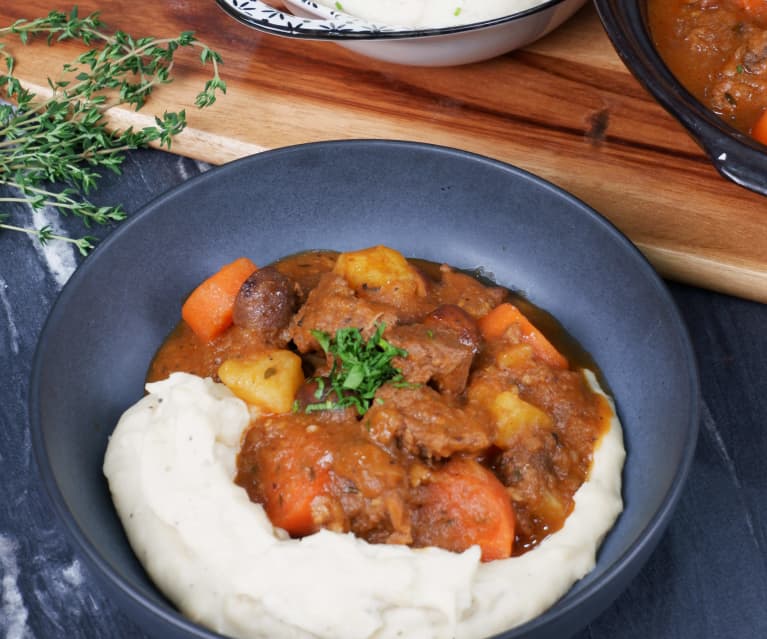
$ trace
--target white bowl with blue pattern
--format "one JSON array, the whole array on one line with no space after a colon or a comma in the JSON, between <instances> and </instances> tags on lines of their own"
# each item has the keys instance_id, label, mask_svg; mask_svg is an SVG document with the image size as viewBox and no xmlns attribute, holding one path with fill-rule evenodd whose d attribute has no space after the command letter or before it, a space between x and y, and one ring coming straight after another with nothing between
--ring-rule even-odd
<instances>
[{"instance_id":1,"label":"white bowl with blue pattern","mask_svg":"<svg viewBox=\"0 0 767 639\"><path fill-rule=\"evenodd\" d=\"M510 15L477 23L436 28L417 29L395 25L375 24L309 0L283 0L288 10L271 6L260 0L216 0L221 8L238 21L259 31L288 38L332 41L365 56L393 63L417 66L452 66L477 62L495 57L525 46L553 31L585 4L587 0L545 0L535 7Z\"/></svg>"}]
</instances>

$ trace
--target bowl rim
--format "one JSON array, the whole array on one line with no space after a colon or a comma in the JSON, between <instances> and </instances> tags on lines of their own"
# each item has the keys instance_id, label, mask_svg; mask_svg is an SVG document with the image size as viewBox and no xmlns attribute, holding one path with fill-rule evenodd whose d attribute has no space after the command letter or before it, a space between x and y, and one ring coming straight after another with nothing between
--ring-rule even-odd
<instances>
[{"instance_id":1,"label":"bowl rim","mask_svg":"<svg viewBox=\"0 0 767 639\"><path fill-rule=\"evenodd\" d=\"M558 5L574 1L584 5L587 0L543 0L540 4L510 15L474 23L436 28L412 28L374 23L316 3L312 0L293 0L327 14L327 19L302 18L285 10L272 7L261 0L216 0L217 5L232 18L254 29L275 35L300 39L335 41L396 40L444 36L491 28L512 23L553 8Z\"/></svg>"},{"instance_id":2,"label":"bowl rim","mask_svg":"<svg viewBox=\"0 0 767 639\"><path fill-rule=\"evenodd\" d=\"M673 322L665 328L675 333L682 346L690 403L684 413L687 421L684 442L684 454L670 481L670 488L651 518L645 522L636 538L603 572L599 579L588 584L573 595L572 588L550 607L529 621L495 635L499 639L522 639L530 632L544 625L553 624L590 600L599 601L599 595L615 585L609 598L601 598L600 612L621 594L625 585L638 573L647 557L655 548L670 521L673 512L685 487L695 453L700 421L700 382L698 366L688 329L668 288L643 254L613 223L574 195L547 180L507 162L463 150L434 144L399 140L352 139L304 143L265 151L216 166L181 183L153 198L105 238L73 274L57 297L42 327L33 358L27 401L33 453L46 495L75 548L96 570L94 577L109 587L121 591L133 604L149 611L177 630L182 630L199 639L230 639L214 631L195 624L169 603L165 609L127 582L107 560L99 554L66 505L66 499L55 479L43 433L40 409L42 359L47 348L50 328L55 324L80 281L88 277L101 257L134 226L140 224L180 193L216 179L218 174L252 162L268 161L277 155L299 153L304 149L328 146L367 146L374 151L380 147L415 148L484 163L511 173L553 193L565 200L624 247L650 279L653 288L671 312ZM608 533L618 524L619 518Z\"/></svg>"},{"instance_id":3,"label":"bowl rim","mask_svg":"<svg viewBox=\"0 0 767 639\"><path fill-rule=\"evenodd\" d=\"M674 75L655 47L647 20L647 0L594 0L595 7L605 30L615 50L627 68L638 81L669 114L682 124L688 133L705 152L716 169L721 175L743 187L767 196L767 148L745 133L736 129L725 120L703 105Z\"/></svg>"}]
</instances>

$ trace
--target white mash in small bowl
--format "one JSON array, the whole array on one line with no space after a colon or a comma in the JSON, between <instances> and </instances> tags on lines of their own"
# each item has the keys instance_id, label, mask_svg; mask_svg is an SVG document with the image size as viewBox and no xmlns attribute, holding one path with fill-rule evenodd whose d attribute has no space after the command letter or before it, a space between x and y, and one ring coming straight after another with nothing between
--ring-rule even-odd
<instances>
[{"instance_id":1,"label":"white mash in small bowl","mask_svg":"<svg viewBox=\"0 0 767 639\"><path fill-rule=\"evenodd\" d=\"M263 32L288 38L332 41L367 57L399 64L419 66L454 66L487 60L525 46L553 31L586 4L586 0L429 0L382 0L375 2L364 0L282 0L289 11L282 11L261 0L217 0L218 4L232 17L247 26Z\"/></svg>"},{"instance_id":2,"label":"white mash in small bowl","mask_svg":"<svg viewBox=\"0 0 767 639\"><path fill-rule=\"evenodd\" d=\"M146 385L148 394L124 414L110 439L103 467L115 504L133 549L158 587L187 617L220 633L243 639L319 638L328 639L385 639L399 637L478 639L530 620L553 604L594 567L598 547L622 509L621 474L625 455L620 424L615 415L595 451L590 475L575 495L575 506L562 528L522 556L482 563L477 546L458 554L439 549L368 543L352 535L323 531L295 540L272 526L261 505L251 502L245 490L234 483L235 462L243 432L252 418L247 405L221 384L186 373L174 373L166 380ZM599 388L592 373L583 371L593 388Z\"/></svg>"},{"instance_id":3,"label":"white mash in small bowl","mask_svg":"<svg viewBox=\"0 0 767 639\"><path fill-rule=\"evenodd\" d=\"M316 0L317 4L346 13L373 23L406 27L417 29L431 29L478 23L518 14L540 5L546 4L546 0L377 0L373 2L366 0ZM312 4L304 0L288 0L294 4Z\"/></svg>"}]
</instances>

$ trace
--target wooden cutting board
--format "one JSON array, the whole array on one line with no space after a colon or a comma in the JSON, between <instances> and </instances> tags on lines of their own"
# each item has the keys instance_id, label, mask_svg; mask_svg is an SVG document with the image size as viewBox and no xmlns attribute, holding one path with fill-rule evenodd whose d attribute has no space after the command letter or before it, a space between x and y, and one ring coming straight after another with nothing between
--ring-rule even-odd
<instances>
[{"instance_id":1,"label":"wooden cutting board","mask_svg":"<svg viewBox=\"0 0 767 639\"><path fill-rule=\"evenodd\" d=\"M161 89L141 112L119 111L112 114L115 124L140 126L164 110L186 108L190 127L172 144L174 152L215 164L267 149L312 141L353 138L407 139L450 146L490 156L524 168L568 190L614 222L637 244L663 276L767 303L767 200L721 178L681 126L654 102L626 70L603 31L592 5L588 5L555 33L527 48L491 61L455 68L414 68L369 60L332 43L299 41L261 34L232 20L211 0L80 0L80 15L98 10L107 24L135 35L175 36L188 29L224 56L223 78L228 82L228 94L209 110L196 111L192 100L208 76L192 55L180 59L174 84ZM16 75L28 86L45 92L46 77L56 77L63 63L72 60L83 49L73 44L47 46L41 42L25 47L8 39L8 47L17 60ZM71 8L51 0L4 0L0 5L0 25Z\"/></svg>"}]
</instances>

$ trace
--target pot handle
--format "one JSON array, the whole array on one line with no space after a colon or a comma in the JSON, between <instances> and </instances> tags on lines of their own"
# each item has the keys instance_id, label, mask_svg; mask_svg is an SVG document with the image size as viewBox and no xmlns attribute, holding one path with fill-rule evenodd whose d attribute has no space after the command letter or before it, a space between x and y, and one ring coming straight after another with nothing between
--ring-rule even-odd
<instances>
[{"instance_id":1,"label":"pot handle","mask_svg":"<svg viewBox=\"0 0 767 639\"><path fill-rule=\"evenodd\" d=\"M767 152L762 148L757 148L757 143L744 138L739 145L733 138L714 134L700 141L719 173L739 185L760 194L767 196L767 173L764 169L767 165ZM731 135L743 136L743 134L736 133Z\"/></svg>"}]
</instances>

